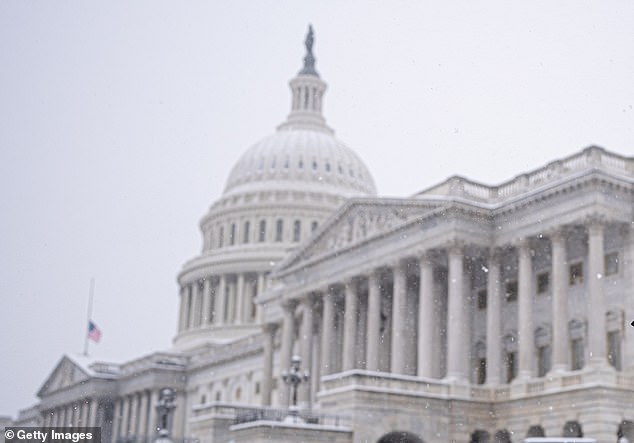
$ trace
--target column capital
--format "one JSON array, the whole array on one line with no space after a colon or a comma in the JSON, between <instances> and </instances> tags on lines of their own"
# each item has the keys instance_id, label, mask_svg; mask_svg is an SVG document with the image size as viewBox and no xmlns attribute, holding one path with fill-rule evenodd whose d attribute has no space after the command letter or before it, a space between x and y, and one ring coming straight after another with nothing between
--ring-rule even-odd
<instances>
[{"instance_id":1,"label":"column capital","mask_svg":"<svg viewBox=\"0 0 634 443\"><path fill-rule=\"evenodd\" d=\"M460 239L452 239L445 244L445 248L447 249L448 254L458 255L462 255L464 254L464 250L466 246L466 242L464 240Z\"/></svg>"},{"instance_id":2,"label":"column capital","mask_svg":"<svg viewBox=\"0 0 634 443\"><path fill-rule=\"evenodd\" d=\"M265 323L261 325L263 332L267 333L268 334L274 334L275 332L280 326L279 324L274 322L269 322L271 323Z\"/></svg>"},{"instance_id":3,"label":"column capital","mask_svg":"<svg viewBox=\"0 0 634 443\"><path fill-rule=\"evenodd\" d=\"M545 234L551 241L552 242L561 241L565 241L568 231L566 227L562 226L556 226L546 231Z\"/></svg>"},{"instance_id":4,"label":"column capital","mask_svg":"<svg viewBox=\"0 0 634 443\"><path fill-rule=\"evenodd\" d=\"M311 293L306 294L300 299L299 304L300 304L307 307L312 308L316 300L316 294L311 292Z\"/></svg>"},{"instance_id":5,"label":"column capital","mask_svg":"<svg viewBox=\"0 0 634 443\"><path fill-rule=\"evenodd\" d=\"M488 261L493 262L499 263L500 262L505 251L505 248L498 246L489 246L485 251L485 257Z\"/></svg>"},{"instance_id":6,"label":"column capital","mask_svg":"<svg viewBox=\"0 0 634 443\"><path fill-rule=\"evenodd\" d=\"M433 265L433 264L435 257L435 253L431 250L426 250L418 252L417 256L419 261L419 264L422 264Z\"/></svg>"},{"instance_id":7,"label":"column capital","mask_svg":"<svg viewBox=\"0 0 634 443\"><path fill-rule=\"evenodd\" d=\"M522 237L519 237L512 240L511 240L510 244L515 248L518 250L525 249L530 249L531 247L531 238L526 236Z\"/></svg>"},{"instance_id":8,"label":"column capital","mask_svg":"<svg viewBox=\"0 0 634 443\"><path fill-rule=\"evenodd\" d=\"M596 212L586 216L583 220L583 224L587 229L591 230L595 230L603 228L607 225L608 221L606 216L602 214Z\"/></svg>"},{"instance_id":9,"label":"column capital","mask_svg":"<svg viewBox=\"0 0 634 443\"><path fill-rule=\"evenodd\" d=\"M289 300L283 300L280 304L284 311L288 312L292 312L296 309L298 302L295 300L291 299Z\"/></svg>"}]
</instances>

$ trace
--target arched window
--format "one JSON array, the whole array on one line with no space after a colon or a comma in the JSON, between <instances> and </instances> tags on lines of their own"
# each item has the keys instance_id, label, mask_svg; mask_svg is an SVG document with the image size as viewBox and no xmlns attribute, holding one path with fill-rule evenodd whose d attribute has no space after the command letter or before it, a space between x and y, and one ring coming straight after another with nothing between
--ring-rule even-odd
<instances>
[{"instance_id":1,"label":"arched window","mask_svg":"<svg viewBox=\"0 0 634 443\"><path fill-rule=\"evenodd\" d=\"M259 242L264 242L266 237L266 222L265 220L261 220L259 224Z\"/></svg>"},{"instance_id":2,"label":"arched window","mask_svg":"<svg viewBox=\"0 0 634 443\"><path fill-rule=\"evenodd\" d=\"M282 242L283 240L283 220L279 218L276 222L276 230L275 241L278 242Z\"/></svg>"},{"instance_id":3,"label":"arched window","mask_svg":"<svg viewBox=\"0 0 634 443\"><path fill-rule=\"evenodd\" d=\"M393 431L381 437L376 443L423 443L422 439L414 434L408 432L400 431Z\"/></svg>"},{"instance_id":4,"label":"arched window","mask_svg":"<svg viewBox=\"0 0 634 443\"><path fill-rule=\"evenodd\" d=\"M581 425L578 421L569 421L565 423L563 430L563 437L583 437L583 433Z\"/></svg>"},{"instance_id":5,"label":"arched window","mask_svg":"<svg viewBox=\"0 0 634 443\"><path fill-rule=\"evenodd\" d=\"M527 432L526 436L529 437L546 437L545 432L542 426L540 425L532 425L534 426L530 426Z\"/></svg>"},{"instance_id":6,"label":"arched window","mask_svg":"<svg viewBox=\"0 0 634 443\"><path fill-rule=\"evenodd\" d=\"M510 432L508 430L504 429L496 432L494 436L494 443L512 443L511 436Z\"/></svg>"},{"instance_id":7,"label":"arched window","mask_svg":"<svg viewBox=\"0 0 634 443\"><path fill-rule=\"evenodd\" d=\"M249 243L250 231L250 223L251 222L247 221L244 223L243 242L244 244Z\"/></svg>"},{"instance_id":8,"label":"arched window","mask_svg":"<svg viewBox=\"0 0 634 443\"><path fill-rule=\"evenodd\" d=\"M489 443L490 441L490 436L488 432L484 430L475 430L471 435L470 443Z\"/></svg>"},{"instance_id":9,"label":"arched window","mask_svg":"<svg viewBox=\"0 0 634 443\"><path fill-rule=\"evenodd\" d=\"M299 220L295 220L293 226L293 242L299 242L301 237L301 221Z\"/></svg>"},{"instance_id":10,"label":"arched window","mask_svg":"<svg viewBox=\"0 0 634 443\"><path fill-rule=\"evenodd\" d=\"M619 426L617 433L618 443L624 442L628 443L630 442L634 442L634 421L628 420L623 420Z\"/></svg>"}]
</instances>

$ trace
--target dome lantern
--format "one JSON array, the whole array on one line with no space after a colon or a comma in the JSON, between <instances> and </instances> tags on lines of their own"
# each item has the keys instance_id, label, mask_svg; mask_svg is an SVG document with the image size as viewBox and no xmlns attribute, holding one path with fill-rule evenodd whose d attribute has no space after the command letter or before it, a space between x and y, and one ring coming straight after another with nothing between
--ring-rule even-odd
<instances>
[{"instance_id":1,"label":"dome lantern","mask_svg":"<svg viewBox=\"0 0 634 443\"><path fill-rule=\"evenodd\" d=\"M312 50L314 39L313 27L309 25L309 30L305 42L307 54L304 58L304 65L302 69L295 78L291 80L289 84L292 92L292 98L291 111L285 122L278 126L277 130L307 129L325 132L332 134L335 132L326 125L325 119L322 114L322 109L323 97L327 86L325 82L321 80L315 68L315 60Z\"/></svg>"}]
</instances>

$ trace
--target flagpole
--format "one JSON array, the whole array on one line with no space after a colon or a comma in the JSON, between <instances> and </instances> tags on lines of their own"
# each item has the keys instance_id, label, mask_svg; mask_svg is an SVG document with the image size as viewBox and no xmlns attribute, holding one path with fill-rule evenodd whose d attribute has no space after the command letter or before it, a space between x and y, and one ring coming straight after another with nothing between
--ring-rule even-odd
<instances>
[{"instance_id":1,"label":"flagpole","mask_svg":"<svg viewBox=\"0 0 634 443\"><path fill-rule=\"evenodd\" d=\"M88 306L87 317L87 321L85 325L85 328L88 328L91 320L92 314L92 308L94 292L94 287L95 281L94 277L91 277L90 284L90 288ZM88 357L89 331L85 329L85 335L84 350L83 355Z\"/></svg>"}]
</instances>

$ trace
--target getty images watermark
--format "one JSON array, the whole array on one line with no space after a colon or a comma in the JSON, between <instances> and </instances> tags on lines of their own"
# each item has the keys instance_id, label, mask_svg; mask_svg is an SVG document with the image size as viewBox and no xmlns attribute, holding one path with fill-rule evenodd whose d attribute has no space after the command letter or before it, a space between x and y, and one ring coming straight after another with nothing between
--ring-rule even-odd
<instances>
[{"instance_id":1,"label":"getty images watermark","mask_svg":"<svg viewBox=\"0 0 634 443\"><path fill-rule=\"evenodd\" d=\"M4 431L5 443L101 443L101 429L98 427L87 427L83 428L71 427L54 427L50 428L34 427L7 427Z\"/></svg>"}]
</instances>

